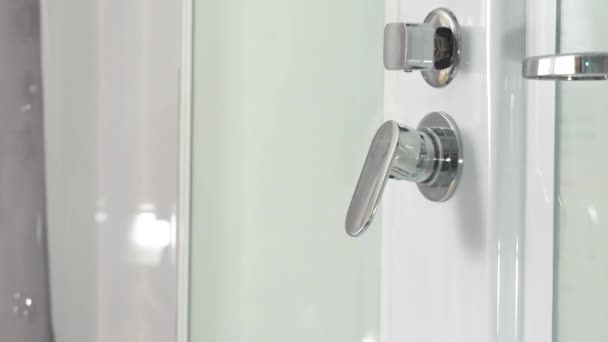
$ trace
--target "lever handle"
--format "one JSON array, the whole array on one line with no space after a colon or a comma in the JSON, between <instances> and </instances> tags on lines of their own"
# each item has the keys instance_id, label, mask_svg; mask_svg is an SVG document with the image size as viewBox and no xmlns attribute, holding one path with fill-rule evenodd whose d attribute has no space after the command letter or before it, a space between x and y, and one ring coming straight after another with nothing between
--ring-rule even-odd
<instances>
[{"instance_id":1,"label":"lever handle","mask_svg":"<svg viewBox=\"0 0 608 342\"><path fill-rule=\"evenodd\" d=\"M405 179L417 182L427 180L432 175L435 150L432 142L426 133L417 131L401 125L394 121L386 121L378 130L371 144L346 217L346 229L349 235L357 236L363 233L371 222L381 198L389 176L398 179Z\"/></svg>"},{"instance_id":2,"label":"lever handle","mask_svg":"<svg viewBox=\"0 0 608 342\"><path fill-rule=\"evenodd\" d=\"M389 178L400 180L406 180L417 183L424 196L433 201L445 201L452 195L459 177L462 162L461 155L461 145L457 129L451 118L446 113L430 113L422 121L417 130L401 125L394 121L387 121L379 128L373 139L370 147L346 217L346 232L352 236L359 236L369 227L379 204L386 185Z\"/></svg>"}]
</instances>

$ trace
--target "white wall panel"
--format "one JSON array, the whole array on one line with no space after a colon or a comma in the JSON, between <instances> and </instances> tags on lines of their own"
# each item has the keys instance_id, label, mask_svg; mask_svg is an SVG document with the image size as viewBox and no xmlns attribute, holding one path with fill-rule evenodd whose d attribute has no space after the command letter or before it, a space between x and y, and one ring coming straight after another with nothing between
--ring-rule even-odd
<instances>
[{"instance_id":1,"label":"white wall panel","mask_svg":"<svg viewBox=\"0 0 608 342\"><path fill-rule=\"evenodd\" d=\"M383 332L384 341L452 341L456 342L487 341L515 341L522 332L518 315L521 300L520 287L522 236L524 220L525 110L524 81L521 76L521 62L525 55L525 1L479 0L431 0L423 2L411 0L398 0L398 14L386 13L389 21L421 22L432 9L445 6L455 13L463 29L461 67L454 81L444 89L430 88L418 73L385 72L385 117L416 128L420 119L429 112L442 111L449 113L459 126L463 141L464 161L462 177L455 195L446 203L431 203L421 195L414 184L403 182L389 182L385 196L383 239L385 258L383 264L386 326Z\"/></svg>"}]
</instances>

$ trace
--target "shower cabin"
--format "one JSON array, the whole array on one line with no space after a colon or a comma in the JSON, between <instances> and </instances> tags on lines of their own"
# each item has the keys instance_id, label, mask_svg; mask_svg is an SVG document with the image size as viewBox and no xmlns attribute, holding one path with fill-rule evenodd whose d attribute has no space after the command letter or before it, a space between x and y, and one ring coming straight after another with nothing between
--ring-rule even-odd
<instances>
[{"instance_id":1,"label":"shower cabin","mask_svg":"<svg viewBox=\"0 0 608 342\"><path fill-rule=\"evenodd\" d=\"M608 43L601 39L607 5L599 0L382 0L310 0L302 2L271 0L130 0L0 0L0 190L0 337L10 342L340 342L455 341L534 342L607 341L604 325L608 312L605 235L606 190L602 143L597 141L605 121L603 93L608 77Z\"/></svg>"}]
</instances>

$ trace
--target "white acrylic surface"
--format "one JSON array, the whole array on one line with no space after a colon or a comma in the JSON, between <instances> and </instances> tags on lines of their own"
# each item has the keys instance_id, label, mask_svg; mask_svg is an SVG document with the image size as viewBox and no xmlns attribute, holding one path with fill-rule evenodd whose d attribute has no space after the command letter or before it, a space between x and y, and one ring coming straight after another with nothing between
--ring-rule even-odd
<instances>
[{"instance_id":1,"label":"white acrylic surface","mask_svg":"<svg viewBox=\"0 0 608 342\"><path fill-rule=\"evenodd\" d=\"M380 223L372 227L360 238L349 238L344 229L345 215L370 143L382 117L382 36L384 3L366 0L308 1L260 0L203 0L195 3L194 65L193 172L191 322L191 342L290 342L378 342L380 262Z\"/></svg>"},{"instance_id":2,"label":"white acrylic surface","mask_svg":"<svg viewBox=\"0 0 608 342\"><path fill-rule=\"evenodd\" d=\"M178 188L178 157L180 2L64 0L58 1L44 0L43 7L45 122L47 169L49 248L51 279L52 318L57 342L89 342L176 341L177 284L176 261L176 207Z\"/></svg>"},{"instance_id":3,"label":"white acrylic surface","mask_svg":"<svg viewBox=\"0 0 608 342\"><path fill-rule=\"evenodd\" d=\"M445 89L430 88L418 74L391 72L385 73L385 117L414 127L425 114L434 111L444 111L452 115L459 127L463 138L464 164L461 182L453 198L444 203L432 203L424 199L415 186L404 182L390 182L385 197L383 237L384 308L383 341L479 342L486 341L516 341L521 333L520 305L521 261L524 203L525 121L524 82L521 76L521 63L525 54L525 1L479 0L424 1L399 0L398 15L395 10L396 1L388 1L387 21L420 22L435 7L447 7L455 13L463 28L462 63L456 79Z\"/></svg>"},{"instance_id":4,"label":"white acrylic surface","mask_svg":"<svg viewBox=\"0 0 608 342\"><path fill-rule=\"evenodd\" d=\"M527 99L526 140L526 214L524 253L525 257L523 291L524 295L523 312L523 342L548 342L552 341L553 287L553 237L555 149L555 81L546 81L526 80ZM557 5L555 0L528 0L527 5L527 56L547 55L556 53L556 25Z\"/></svg>"}]
</instances>

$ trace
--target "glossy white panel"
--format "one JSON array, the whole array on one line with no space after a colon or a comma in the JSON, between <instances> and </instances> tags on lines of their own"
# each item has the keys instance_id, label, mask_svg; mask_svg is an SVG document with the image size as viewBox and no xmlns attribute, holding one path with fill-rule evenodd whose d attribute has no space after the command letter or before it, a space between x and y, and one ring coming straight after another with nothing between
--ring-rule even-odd
<instances>
[{"instance_id":1,"label":"glossy white panel","mask_svg":"<svg viewBox=\"0 0 608 342\"><path fill-rule=\"evenodd\" d=\"M525 82L527 95L526 146L526 190L525 199L526 207L525 242L524 253L525 257L523 282L524 304L523 317L526 322L523 326L523 342L552 342L553 260L554 183L555 131L555 82L529 80ZM556 53L556 0L528 0L527 5L527 56L552 54Z\"/></svg>"},{"instance_id":2,"label":"glossy white panel","mask_svg":"<svg viewBox=\"0 0 608 342\"><path fill-rule=\"evenodd\" d=\"M444 111L452 115L461 130L464 148L464 166L461 182L453 198L443 204L426 201L413 184L394 182L389 184L385 198L383 246L386 250L383 268L385 284L383 293L387 323L383 332L384 341L515 341L520 334L520 268L523 224L525 109L521 62L525 54L525 1L479 0L418 1L400 0L398 20L408 22L420 22L435 7L447 7L455 13L463 28L462 58L461 67L456 78L446 89L431 89L417 73L386 72L385 77L385 117L414 127L425 114L434 111ZM386 13L390 21L397 19L393 13Z\"/></svg>"},{"instance_id":3,"label":"glossy white panel","mask_svg":"<svg viewBox=\"0 0 608 342\"><path fill-rule=\"evenodd\" d=\"M63 0L44 2L43 10L48 208L53 323L57 342L106 341L175 341L177 300L176 225L178 186L178 146L180 35L180 2Z\"/></svg>"}]
</instances>

